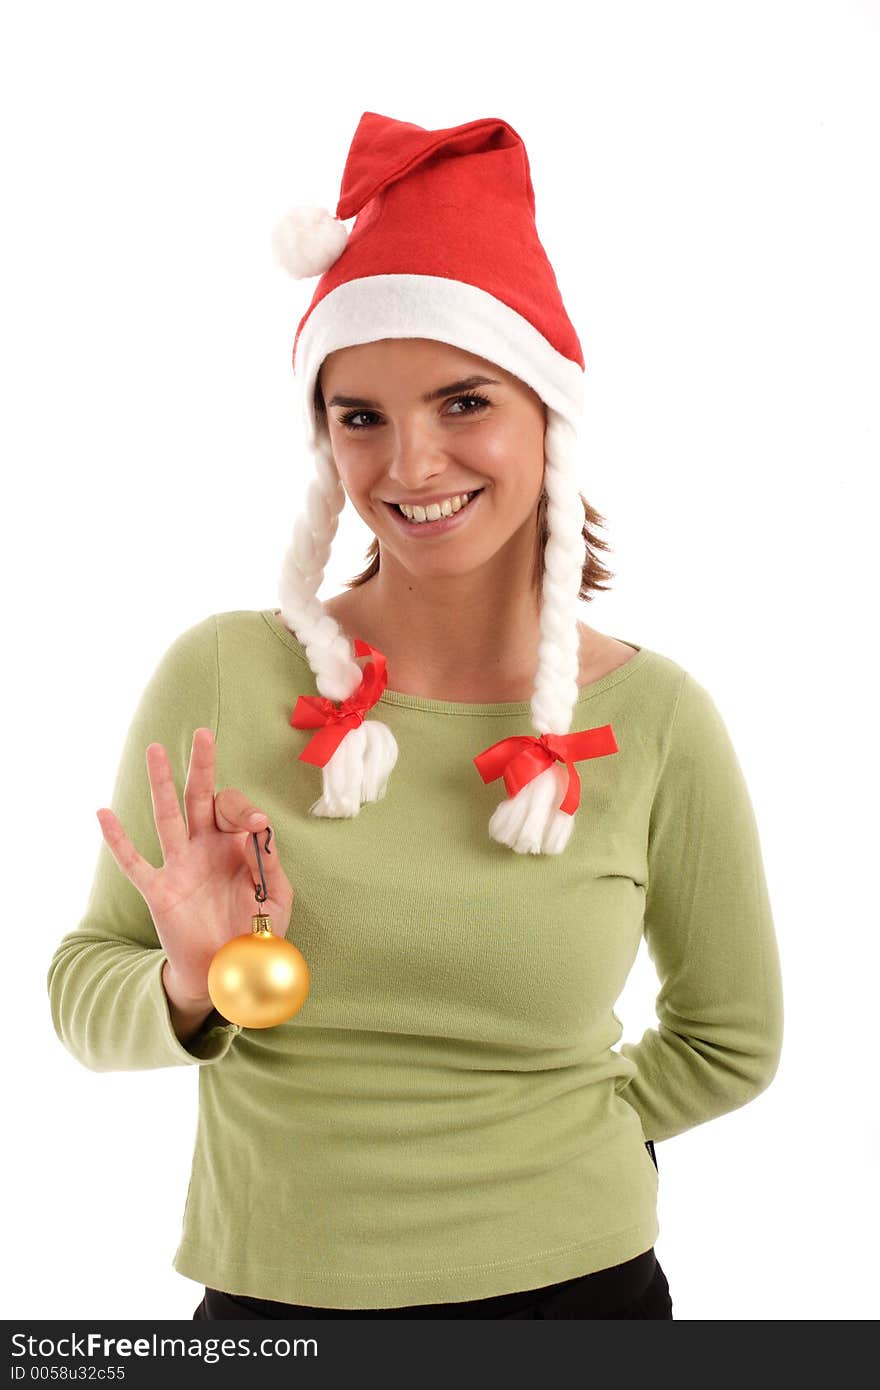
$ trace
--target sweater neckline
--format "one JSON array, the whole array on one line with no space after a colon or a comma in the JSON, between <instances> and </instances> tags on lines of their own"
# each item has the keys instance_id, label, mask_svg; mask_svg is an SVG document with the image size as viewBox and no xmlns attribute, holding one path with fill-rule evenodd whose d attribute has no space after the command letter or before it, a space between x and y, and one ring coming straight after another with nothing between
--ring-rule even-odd
<instances>
[{"instance_id":1,"label":"sweater neckline","mask_svg":"<svg viewBox=\"0 0 880 1390\"><path fill-rule=\"evenodd\" d=\"M443 701L396 691L386 687L378 702L428 712L458 715L500 715L521 716L530 712L531 701L481 703ZM626 679L647 662L653 653L649 649L623 638L615 638L636 648L633 656L612 672L580 688L576 705L580 705ZM288 629L280 615L276 617L274 610L260 610L261 615L272 633L290 649L312 674L304 648L293 633Z\"/></svg>"}]
</instances>

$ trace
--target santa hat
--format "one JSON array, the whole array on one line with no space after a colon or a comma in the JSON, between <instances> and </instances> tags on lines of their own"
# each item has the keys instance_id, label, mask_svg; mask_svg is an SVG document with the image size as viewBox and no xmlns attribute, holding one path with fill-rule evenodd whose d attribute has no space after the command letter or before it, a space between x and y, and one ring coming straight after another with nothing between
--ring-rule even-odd
<instances>
[{"instance_id":1,"label":"santa hat","mask_svg":"<svg viewBox=\"0 0 880 1390\"><path fill-rule=\"evenodd\" d=\"M576 459L577 424L583 408L583 354L535 226L535 202L525 145L508 123L489 117L438 131L364 111L349 150L335 214L314 206L294 208L274 229L275 258L296 279L321 276L296 333L292 357L304 413L305 440L316 469L278 580L282 618L303 646L321 696L300 696L290 720L294 728L315 730L298 759L322 768L323 792L309 809L315 816L350 817L385 794L399 751L391 730L373 715L387 681L384 655L359 638L350 638L317 598L345 497L326 432L320 430L314 403L316 379L326 355L341 348L389 338L432 338L488 360L530 385L548 408L544 445L548 535L545 547L537 672L530 704L533 733L507 738L474 756L475 772L487 783L502 776L507 793L488 821L489 835L517 852L560 853L568 845L581 792L577 761L618 751L610 725L569 733L579 692L578 604L587 549ZM354 216L351 232L342 224Z\"/></svg>"}]
</instances>

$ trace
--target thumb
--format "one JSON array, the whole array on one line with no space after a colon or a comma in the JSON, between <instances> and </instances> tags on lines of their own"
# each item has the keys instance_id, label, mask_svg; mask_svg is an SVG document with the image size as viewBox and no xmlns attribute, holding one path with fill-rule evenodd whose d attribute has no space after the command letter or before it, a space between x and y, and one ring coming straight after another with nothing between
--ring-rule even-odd
<instances>
[{"instance_id":1,"label":"thumb","mask_svg":"<svg viewBox=\"0 0 880 1390\"><path fill-rule=\"evenodd\" d=\"M229 832L253 832L263 830L268 824L268 817L254 805L244 793L235 788L226 788L215 794L214 801L214 813L215 823L218 829Z\"/></svg>"}]
</instances>

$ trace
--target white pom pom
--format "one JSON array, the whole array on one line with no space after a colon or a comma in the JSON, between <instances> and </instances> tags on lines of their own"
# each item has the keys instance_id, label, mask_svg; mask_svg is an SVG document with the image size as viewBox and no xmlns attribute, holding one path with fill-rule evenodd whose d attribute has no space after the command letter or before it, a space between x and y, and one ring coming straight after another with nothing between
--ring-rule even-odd
<instances>
[{"instance_id":1,"label":"white pom pom","mask_svg":"<svg viewBox=\"0 0 880 1390\"><path fill-rule=\"evenodd\" d=\"M275 259L293 278L302 279L321 275L335 263L347 245L348 233L343 223L324 208L312 206L302 206L291 209L277 224L272 233L272 248Z\"/></svg>"}]
</instances>

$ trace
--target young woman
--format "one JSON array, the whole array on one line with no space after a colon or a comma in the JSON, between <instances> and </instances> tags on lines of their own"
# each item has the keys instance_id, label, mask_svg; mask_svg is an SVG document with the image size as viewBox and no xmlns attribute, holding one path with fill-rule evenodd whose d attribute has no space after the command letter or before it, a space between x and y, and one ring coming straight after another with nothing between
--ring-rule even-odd
<instances>
[{"instance_id":1,"label":"young woman","mask_svg":"<svg viewBox=\"0 0 880 1390\"><path fill-rule=\"evenodd\" d=\"M782 1047L782 996L778 955L754 813L728 733L711 696L674 659L586 626L577 607L610 576L595 557L597 516L579 491L576 441L584 358L536 230L528 160L520 137L500 119L433 131L364 112L349 153L336 215L299 208L278 231L275 251L294 276L322 276L293 344L313 477L281 572L280 609L216 613L182 634L163 656L130 727L110 808L98 813L105 839L85 920L59 944L48 977L57 1035L84 1064L98 1070L198 1064L199 1124L176 1270L206 1286L196 1318L373 1317L672 1318L668 1283L655 1255L658 1177L653 1144L747 1103L773 1080ZM309 963L310 993L284 1025L244 1029L212 1008L206 973L219 946L248 930L262 866L275 933L288 934ZM316 598L346 496L374 534L369 568L329 602ZM614 1008L644 935L661 978L657 1028L622 1046ZM259 865L254 831L273 837ZM152 811L142 782L145 749Z\"/></svg>"}]
</instances>

